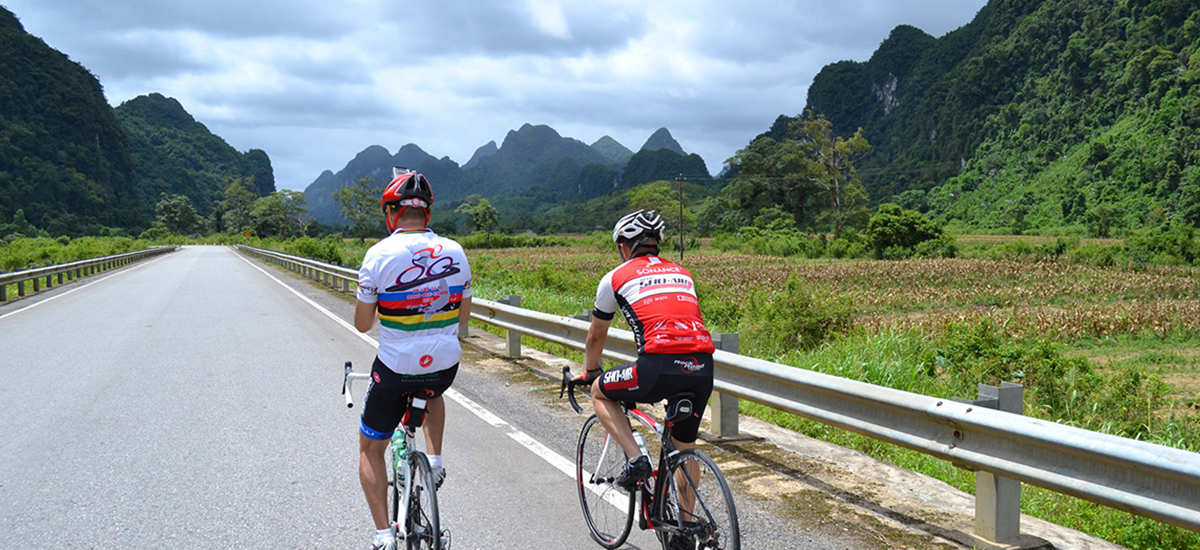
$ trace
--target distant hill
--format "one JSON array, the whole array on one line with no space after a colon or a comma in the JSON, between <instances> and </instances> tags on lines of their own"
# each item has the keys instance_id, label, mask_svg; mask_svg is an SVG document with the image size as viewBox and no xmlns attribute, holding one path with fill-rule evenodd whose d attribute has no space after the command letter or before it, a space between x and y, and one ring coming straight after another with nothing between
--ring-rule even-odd
<instances>
[{"instance_id":1,"label":"distant hill","mask_svg":"<svg viewBox=\"0 0 1200 550\"><path fill-rule=\"evenodd\" d=\"M0 6L0 145L0 223L11 222L17 210L22 210L28 222L52 235L77 235L100 232L102 227L128 227L149 222L140 208L132 185L134 169L125 135L104 96L100 83L87 69L27 33L14 14Z\"/></svg>"},{"instance_id":2,"label":"distant hill","mask_svg":"<svg viewBox=\"0 0 1200 550\"><path fill-rule=\"evenodd\" d=\"M908 25L895 28L867 62L841 62L828 65L813 79L806 107L829 118L838 134L848 136L861 126L875 151L859 165L864 184L875 201L893 201L932 212L948 222L968 227L1028 232L1053 227L1075 227L1097 237L1176 219L1200 225L1200 31L1200 15L1195 2L1168 0L991 0L968 25L936 39ZM781 137L792 117L781 117L765 135Z\"/></svg>"},{"instance_id":3,"label":"distant hill","mask_svg":"<svg viewBox=\"0 0 1200 550\"><path fill-rule=\"evenodd\" d=\"M275 192L273 171L268 154L256 148L242 154L192 117L177 100L154 93L126 101L114 110L126 133L135 167L135 183L141 203L153 214L153 208L162 193L180 194L190 197L199 214L206 215L211 211L213 203L224 198L224 191L233 179L253 180L255 193L261 197Z\"/></svg>"},{"instance_id":4,"label":"distant hill","mask_svg":"<svg viewBox=\"0 0 1200 550\"><path fill-rule=\"evenodd\" d=\"M664 149L671 151L680 155L685 155L687 154L666 128L660 128L651 135L639 151L654 151Z\"/></svg>"},{"instance_id":5,"label":"distant hill","mask_svg":"<svg viewBox=\"0 0 1200 550\"><path fill-rule=\"evenodd\" d=\"M634 153L607 135L590 146L578 140L562 136L550 126L525 124L521 128L508 132L501 146L491 142L477 149L468 163L460 167L448 158L436 159L411 143L392 156L381 146L368 147L337 173L325 171L305 191L310 211L318 221L328 224L343 224L339 206L331 197L334 191L370 174L380 187L390 175L392 166L404 166L429 176L435 190L435 216L443 216L469 195L478 194L487 198L506 216L534 215L564 204L578 203L656 179L675 179L679 173L708 175L703 160L697 155L683 155L672 150L681 148L664 128L649 143L659 143L662 147Z\"/></svg>"},{"instance_id":6,"label":"distant hill","mask_svg":"<svg viewBox=\"0 0 1200 550\"><path fill-rule=\"evenodd\" d=\"M609 136L605 135L591 145L591 148L605 157L620 165L627 163L634 153L614 139Z\"/></svg>"}]
</instances>

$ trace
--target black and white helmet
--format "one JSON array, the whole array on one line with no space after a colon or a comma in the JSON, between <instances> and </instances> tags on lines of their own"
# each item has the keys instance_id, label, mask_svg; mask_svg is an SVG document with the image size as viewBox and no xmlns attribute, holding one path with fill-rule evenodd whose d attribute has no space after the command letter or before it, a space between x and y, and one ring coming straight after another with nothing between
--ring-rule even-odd
<instances>
[{"instance_id":1,"label":"black and white helmet","mask_svg":"<svg viewBox=\"0 0 1200 550\"><path fill-rule=\"evenodd\" d=\"M661 241L664 222L655 210L639 210L625 216L618 221L614 228L613 235L613 242L618 243L625 241L639 242L647 238L652 238L657 241Z\"/></svg>"}]
</instances>

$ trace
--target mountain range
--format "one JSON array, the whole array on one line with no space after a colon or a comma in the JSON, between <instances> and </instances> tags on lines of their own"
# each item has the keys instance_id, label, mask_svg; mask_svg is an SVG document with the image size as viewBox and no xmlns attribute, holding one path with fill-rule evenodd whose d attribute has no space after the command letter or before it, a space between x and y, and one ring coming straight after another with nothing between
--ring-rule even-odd
<instances>
[{"instance_id":1,"label":"mountain range","mask_svg":"<svg viewBox=\"0 0 1200 550\"><path fill-rule=\"evenodd\" d=\"M709 180L709 173L702 158L695 154L687 154L665 127L653 132L636 154L608 135L590 145L562 135L549 126L526 124L519 129L510 131L499 147L492 141L478 148L467 163L461 166L447 157L438 159L414 144L406 144L392 155L383 146L373 145L360 152L337 173L327 170L304 190L309 210L317 221L332 225L342 224L341 207L332 197L332 192L370 176L374 187L381 187L390 180L393 166L401 166L423 173L433 182L437 203L453 205L474 194L487 198L504 214L526 213L532 215L566 204L582 202L607 193L662 179L675 179L680 173Z\"/></svg>"}]
</instances>

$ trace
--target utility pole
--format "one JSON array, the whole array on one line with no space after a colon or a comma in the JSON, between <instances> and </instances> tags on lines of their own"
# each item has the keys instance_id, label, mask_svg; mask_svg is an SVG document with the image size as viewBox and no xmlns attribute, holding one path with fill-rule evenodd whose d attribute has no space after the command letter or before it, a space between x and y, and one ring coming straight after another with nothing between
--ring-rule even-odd
<instances>
[{"instance_id":1,"label":"utility pole","mask_svg":"<svg viewBox=\"0 0 1200 550\"><path fill-rule=\"evenodd\" d=\"M681 264L682 263L684 254L684 226L683 203L683 192L682 185L685 178L681 173L677 176L677 180L679 183L679 199L680 215L679 219L680 243L679 247Z\"/></svg>"}]
</instances>

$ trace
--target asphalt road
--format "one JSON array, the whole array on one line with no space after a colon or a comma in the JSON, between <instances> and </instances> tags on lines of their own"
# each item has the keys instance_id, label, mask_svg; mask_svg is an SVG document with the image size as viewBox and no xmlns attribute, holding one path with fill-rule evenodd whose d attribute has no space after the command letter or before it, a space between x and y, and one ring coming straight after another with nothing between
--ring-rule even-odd
<instances>
[{"instance_id":1,"label":"asphalt road","mask_svg":"<svg viewBox=\"0 0 1200 550\"><path fill-rule=\"evenodd\" d=\"M373 531L357 479L357 409L347 409L339 394L342 362L352 359L362 371L374 356L374 343L350 329L352 303L222 247L192 247L0 307L0 548L367 548ZM573 477L564 472L584 418L569 411L547 384L473 351L466 356L448 406L446 449L448 480L440 494L443 523L453 531L453 549L595 548L581 517ZM840 540L813 533L766 502L738 495L745 548L872 548L853 536ZM659 548L653 534L635 531L627 548Z\"/></svg>"}]
</instances>

